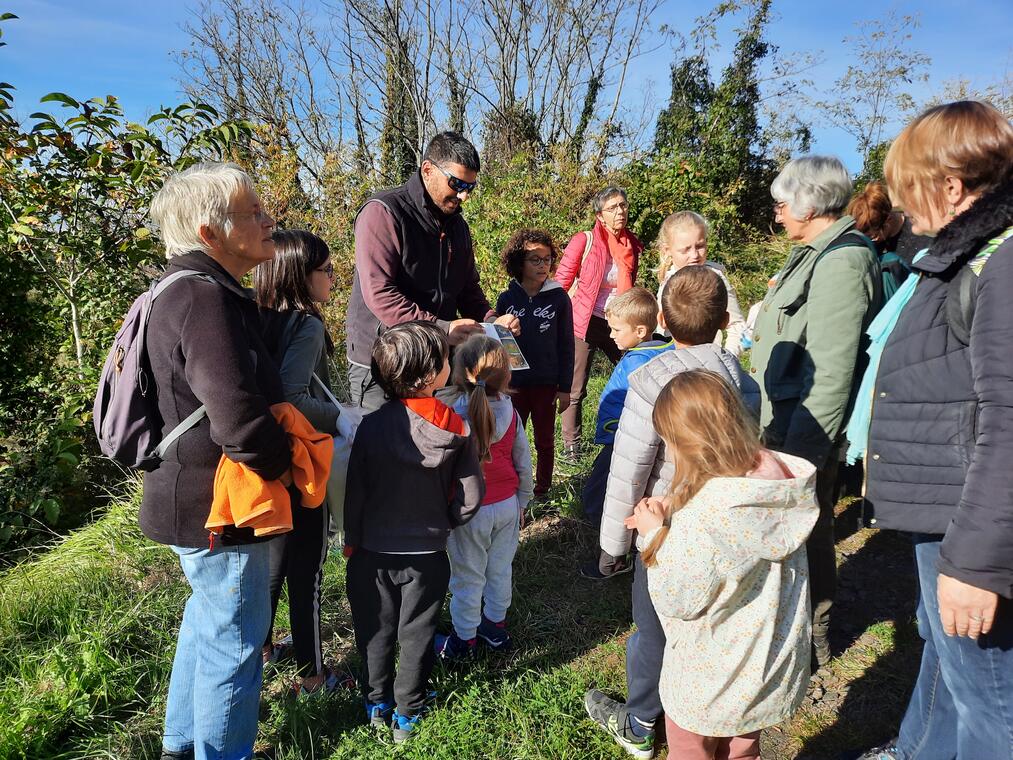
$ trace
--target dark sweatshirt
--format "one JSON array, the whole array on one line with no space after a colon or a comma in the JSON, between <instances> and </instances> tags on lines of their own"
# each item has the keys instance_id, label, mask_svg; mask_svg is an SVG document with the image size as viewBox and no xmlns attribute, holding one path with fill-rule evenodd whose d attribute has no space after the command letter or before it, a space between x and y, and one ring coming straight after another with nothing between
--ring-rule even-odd
<instances>
[{"instance_id":1,"label":"dark sweatshirt","mask_svg":"<svg viewBox=\"0 0 1013 760\"><path fill-rule=\"evenodd\" d=\"M574 357L574 341L572 308L569 296L556 281L549 278L535 296L529 296L518 280L511 280L508 289L499 295L496 311L499 315L512 314L518 317L521 325L521 332L517 340L531 368L513 373L511 383L513 387L523 387L553 385L561 392L569 392L572 384Z\"/></svg>"},{"instance_id":2,"label":"dark sweatshirt","mask_svg":"<svg viewBox=\"0 0 1013 760\"><path fill-rule=\"evenodd\" d=\"M401 400L391 400L372 413L365 416L357 430L349 459L344 512L345 543L349 546L384 553L443 551L451 529L468 522L479 509L485 490L481 467L473 438L440 427L409 408Z\"/></svg>"},{"instance_id":3,"label":"dark sweatshirt","mask_svg":"<svg viewBox=\"0 0 1013 760\"><path fill-rule=\"evenodd\" d=\"M209 546L209 532L204 526L210 511L215 473L222 454L243 464L267 480L278 479L291 465L289 437L275 419L269 406L285 400L278 370L262 339L259 311L250 291L241 287L215 260L200 251L171 258L167 275L184 268L210 274L217 282L191 277L174 284L153 303L147 330L147 350L165 434L204 403L208 415L179 438L156 469L145 474L139 526L147 537L159 543L195 548ZM254 543L253 530L228 527L220 540L225 543Z\"/></svg>"}]
</instances>

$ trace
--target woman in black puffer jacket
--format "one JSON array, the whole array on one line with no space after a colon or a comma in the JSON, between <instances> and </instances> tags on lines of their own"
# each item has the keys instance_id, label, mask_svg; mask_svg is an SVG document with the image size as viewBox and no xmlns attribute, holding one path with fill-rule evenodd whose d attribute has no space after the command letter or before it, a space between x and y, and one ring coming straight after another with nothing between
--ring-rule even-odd
<instances>
[{"instance_id":1,"label":"woman in black puffer jacket","mask_svg":"<svg viewBox=\"0 0 1013 760\"><path fill-rule=\"evenodd\" d=\"M920 279L886 344L877 376L867 455L867 515L872 526L914 533L920 592L917 623L925 644L919 677L896 742L868 753L866 758L991 758L1013 758L1013 582L1013 290L1013 126L990 105L967 101L934 107L914 120L892 144L884 169L891 192L911 219L915 233L938 233L928 253L912 266Z\"/></svg>"}]
</instances>

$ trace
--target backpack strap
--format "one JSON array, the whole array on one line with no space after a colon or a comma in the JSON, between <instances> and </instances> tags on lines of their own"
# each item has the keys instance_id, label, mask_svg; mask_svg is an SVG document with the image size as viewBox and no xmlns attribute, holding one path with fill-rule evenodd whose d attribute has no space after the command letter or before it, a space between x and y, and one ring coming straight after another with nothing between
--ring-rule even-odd
<instances>
[{"instance_id":1,"label":"backpack strap","mask_svg":"<svg viewBox=\"0 0 1013 760\"><path fill-rule=\"evenodd\" d=\"M971 329L974 315L980 275L989 258L1004 242L1013 237L1013 225L998 236L992 239L974 256L964 264L951 282L946 296L945 309L947 323L957 340L965 346L969 345Z\"/></svg>"},{"instance_id":2,"label":"backpack strap","mask_svg":"<svg viewBox=\"0 0 1013 760\"><path fill-rule=\"evenodd\" d=\"M578 280L582 271L583 265L591 249L593 242L593 231L584 231L586 238L585 247L572 283L568 291L568 295L572 300L575 296L578 288Z\"/></svg>"},{"instance_id":3,"label":"backpack strap","mask_svg":"<svg viewBox=\"0 0 1013 760\"><path fill-rule=\"evenodd\" d=\"M833 251L848 247L863 246L868 248L878 257L874 243L866 236L856 230L852 230L839 237L818 255L809 272L802 290L796 299L782 309L788 316L792 316L800 310L803 305L807 303L812 278L819 263L826 256Z\"/></svg>"},{"instance_id":4,"label":"backpack strap","mask_svg":"<svg viewBox=\"0 0 1013 760\"><path fill-rule=\"evenodd\" d=\"M217 282L212 276L193 270L181 270L154 282L150 288L150 297L143 314L140 335L141 344L139 349L145 363L147 362L146 339L147 326L151 307L156 298L166 291L170 285L179 280L191 277L198 277L210 282ZM206 406L202 404L168 433L154 450L153 454L160 460L164 459L165 454L171 446L186 432L197 425L206 415Z\"/></svg>"}]
</instances>

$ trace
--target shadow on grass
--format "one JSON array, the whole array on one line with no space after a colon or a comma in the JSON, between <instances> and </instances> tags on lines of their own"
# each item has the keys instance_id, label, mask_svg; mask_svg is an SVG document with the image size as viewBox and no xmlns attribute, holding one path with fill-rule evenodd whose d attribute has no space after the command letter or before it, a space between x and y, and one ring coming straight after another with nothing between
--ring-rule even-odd
<instances>
[{"instance_id":1,"label":"shadow on grass","mask_svg":"<svg viewBox=\"0 0 1013 760\"><path fill-rule=\"evenodd\" d=\"M823 698L825 705L810 709L831 714L834 720L805 741L797 758L838 758L845 749L867 749L895 736L917 674L922 646L914 620L917 597L917 581L911 544L906 536L892 532L876 532L852 554L844 547L831 635L834 651L844 653L824 683L827 693Z\"/></svg>"},{"instance_id":2,"label":"shadow on grass","mask_svg":"<svg viewBox=\"0 0 1013 760\"><path fill-rule=\"evenodd\" d=\"M583 470L583 464L561 471L547 504L541 507L540 519L525 528L513 565L514 596L507 620L516 647L510 653L489 653L464 666L435 668L433 686L438 693L436 707L454 710L460 702L471 703L476 691L487 694L503 690L508 697L511 689L531 678L532 672L546 673L580 658L629 628L631 575L605 581L592 581L579 576L579 561L597 548L597 530L558 511L572 512L573 473ZM353 757L383 757L390 748L377 741L364 722L365 716L359 691L294 700L275 684L262 704L261 757L282 760L298 757L343 757L355 747ZM328 659L358 673L359 659L354 647L350 615L344 595L343 566L329 564L323 606L326 611L323 622ZM452 630L448 608L445 604L438 631ZM579 698L573 704L574 718L581 712ZM278 626L284 624L284 615L279 613ZM284 681L291 678L283 674L275 680Z\"/></svg>"}]
</instances>

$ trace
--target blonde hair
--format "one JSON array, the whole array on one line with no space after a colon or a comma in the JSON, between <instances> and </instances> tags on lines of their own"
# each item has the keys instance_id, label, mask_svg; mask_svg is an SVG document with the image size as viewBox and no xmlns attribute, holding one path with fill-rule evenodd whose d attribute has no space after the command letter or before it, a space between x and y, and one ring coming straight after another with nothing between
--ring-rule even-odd
<instances>
[{"instance_id":1,"label":"blonde hair","mask_svg":"<svg viewBox=\"0 0 1013 760\"><path fill-rule=\"evenodd\" d=\"M243 192L256 194L251 178L235 163L202 162L194 165L170 177L154 197L149 210L164 244L167 258L198 250L208 253L208 249L199 234L202 224L228 235L232 225L228 212L230 202Z\"/></svg>"},{"instance_id":2,"label":"blonde hair","mask_svg":"<svg viewBox=\"0 0 1013 760\"><path fill-rule=\"evenodd\" d=\"M669 215L664 219L658 233L659 251L659 260L657 274L658 282L663 282L673 262L670 255L662 249L661 242L669 242L669 238L675 231L694 228L703 232L704 238L708 237L710 227L705 217L691 210L683 210Z\"/></svg>"},{"instance_id":3,"label":"blonde hair","mask_svg":"<svg viewBox=\"0 0 1013 760\"><path fill-rule=\"evenodd\" d=\"M754 468L761 449L758 427L752 416L745 408L737 391L719 375L711 371L697 369L678 374L664 387L655 404L653 415L653 423L675 465L675 473L668 495L669 506L665 524L656 534L641 555L645 566L652 566L669 530L668 523L672 514L686 505L710 479L717 477L741 477Z\"/></svg>"},{"instance_id":4,"label":"blonde hair","mask_svg":"<svg viewBox=\"0 0 1013 760\"><path fill-rule=\"evenodd\" d=\"M620 320L633 327L646 326L649 335L653 333L657 327L657 317L659 309L658 302L653 294L645 288L637 286L628 290L609 301L605 309L606 316Z\"/></svg>"},{"instance_id":5,"label":"blonde hair","mask_svg":"<svg viewBox=\"0 0 1013 760\"><path fill-rule=\"evenodd\" d=\"M485 335L474 335L455 350L452 382L461 394L468 396L468 413L473 437L476 442L481 461L491 461L490 449L495 429L495 416L489 402L489 398L507 390L511 377L510 360L506 351L499 342Z\"/></svg>"},{"instance_id":6,"label":"blonde hair","mask_svg":"<svg viewBox=\"0 0 1013 760\"><path fill-rule=\"evenodd\" d=\"M931 209L943 210L941 184L948 175L961 180L970 193L986 193L1008 180L1013 173L1013 127L1001 113L989 104L975 101L959 101L930 108L918 116L899 134L890 147L884 165L884 172L891 194L902 207L920 216Z\"/></svg>"}]
</instances>

